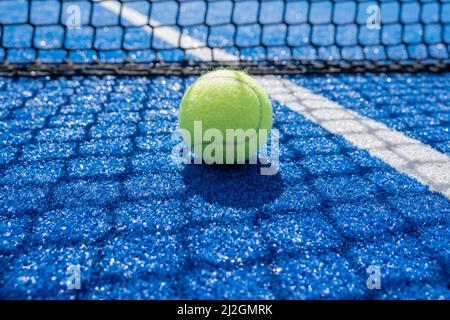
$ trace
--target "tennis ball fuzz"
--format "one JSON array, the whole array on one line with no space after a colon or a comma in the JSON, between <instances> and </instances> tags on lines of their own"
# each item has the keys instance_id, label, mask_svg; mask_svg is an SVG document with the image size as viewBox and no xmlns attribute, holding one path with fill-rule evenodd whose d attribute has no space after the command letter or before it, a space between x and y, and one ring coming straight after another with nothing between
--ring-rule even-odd
<instances>
[{"instance_id":1,"label":"tennis ball fuzz","mask_svg":"<svg viewBox=\"0 0 450 320\"><path fill-rule=\"evenodd\" d=\"M266 143L269 132L272 126L272 107L269 99L257 81L252 78L244 72L232 70L216 70L203 75L187 89L182 99L179 112L179 125L183 139L199 159L208 164L225 164L244 163L254 155Z\"/></svg>"}]
</instances>

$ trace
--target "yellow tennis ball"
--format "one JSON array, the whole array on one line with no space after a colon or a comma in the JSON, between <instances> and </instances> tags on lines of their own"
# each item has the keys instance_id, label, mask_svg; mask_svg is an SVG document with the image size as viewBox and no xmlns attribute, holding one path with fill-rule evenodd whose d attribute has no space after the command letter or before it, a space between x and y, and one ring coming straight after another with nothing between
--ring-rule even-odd
<instances>
[{"instance_id":1,"label":"yellow tennis ball","mask_svg":"<svg viewBox=\"0 0 450 320\"><path fill-rule=\"evenodd\" d=\"M245 72L232 70L216 70L203 75L188 88L182 99L179 112L179 124L184 141L193 150L195 154L208 164L216 163L221 164L243 163L256 153L266 142L270 130L272 126L272 107L269 99L259 84Z\"/></svg>"}]
</instances>

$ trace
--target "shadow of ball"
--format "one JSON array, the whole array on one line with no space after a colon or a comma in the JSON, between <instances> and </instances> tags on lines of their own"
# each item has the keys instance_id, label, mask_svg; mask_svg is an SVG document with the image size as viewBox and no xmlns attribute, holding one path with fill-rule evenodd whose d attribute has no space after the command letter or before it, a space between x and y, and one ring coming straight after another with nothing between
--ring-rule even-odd
<instances>
[{"instance_id":1,"label":"shadow of ball","mask_svg":"<svg viewBox=\"0 0 450 320\"><path fill-rule=\"evenodd\" d=\"M275 200L283 193L284 186L281 177L280 173L270 176L265 176L260 174L260 165L220 165L190 164L185 166L183 173L183 178L186 189L190 195L198 195L206 201L210 203L216 203L227 207L242 208L258 208Z\"/></svg>"}]
</instances>

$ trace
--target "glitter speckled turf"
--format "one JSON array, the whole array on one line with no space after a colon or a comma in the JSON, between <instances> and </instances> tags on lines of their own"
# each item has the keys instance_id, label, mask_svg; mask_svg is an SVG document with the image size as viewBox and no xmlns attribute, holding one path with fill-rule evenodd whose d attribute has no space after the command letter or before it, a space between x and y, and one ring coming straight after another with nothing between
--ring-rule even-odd
<instances>
[{"instance_id":1,"label":"glitter speckled turf","mask_svg":"<svg viewBox=\"0 0 450 320\"><path fill-rule=\"evenodd\" d=\"M209 167L202 165L175 165L170 160L171 149L176 143L171 140L171 132L176 128L178 103L186 87L194 78L165 77L141 78L88 77L68 79L0 79L0 298L86 299L109 298L121 299L236 298L298 299L303 298L434 298L449 299L449 200L396 171L274 101L275 127L281 131L281 171L276 176L260 176L258 166ZM444 152L449 153L449 74L435 75L393 75L387 83L384 76L364 76L338 75L330 77L301 76L293 80L367 116L377 119ZM382 290L367 290L366 267L379 264L382 274ZM68 264L81 265L81 290L66 290Z\"/></svg>"}]
</instances>

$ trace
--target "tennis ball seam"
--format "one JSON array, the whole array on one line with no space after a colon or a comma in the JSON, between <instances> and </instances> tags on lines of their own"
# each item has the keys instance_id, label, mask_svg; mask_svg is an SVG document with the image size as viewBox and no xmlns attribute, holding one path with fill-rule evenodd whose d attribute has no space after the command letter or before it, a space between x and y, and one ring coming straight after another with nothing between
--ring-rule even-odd
<instances>
[{"instance_id":1,"label":"tennis ball seam","mask_svg":"<svg viewBox=\"0 0 450 320\"><path fill-rule=\"evenodd\" d=\"M245 85L251 89L251 90L256 96L258 100L259 112L259 118L257 127L255 129L256 132L250 136L247 137L242 141L238 143L229 143L225 141L222 142L223 145L240 145L248 142L257 135L261 125L262 119L262 115L263 111L261 99L259 95L255 89L250 85L244 81L237 79L233 77L220 76L218 77L213 77L200 79L200 81L198 82L208 79L225 79L239 82L240 83ZM216 142L203 142L202 140L202 143L193 144L193 146L199 145L203 145L205 144L210 145L211 143L216 144Z\"/></svg>"}]
</instances>

